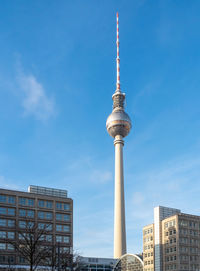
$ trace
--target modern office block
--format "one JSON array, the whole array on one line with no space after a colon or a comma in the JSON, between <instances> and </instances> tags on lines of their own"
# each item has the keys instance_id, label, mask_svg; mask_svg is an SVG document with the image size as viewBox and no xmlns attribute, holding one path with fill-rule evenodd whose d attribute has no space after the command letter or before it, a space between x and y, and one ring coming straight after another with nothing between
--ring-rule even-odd
<instances>
[{"instance_id":1,"label":"modern office block","mask_svg":"<svg viewBox=\"0 0 200 271\"><path fill-rule=\"evenodd\" d=\"M38 229L46 228L47 233L43 238L42 245L47 246L52 246L57 247L59 243L59 253L70 253L73 248L73 202L71 198L68 198L66 190L53 189L37 186L30 186L27 192L18 191L12 190L0 189L0 268L4 268L8 263L17 267L26 266L26 259L17 253L12 245L6 241L8 238L17 240L21 237L16 229L25 230L26 226L32 224L37 226Z\"/></svg>"}]
</instances>

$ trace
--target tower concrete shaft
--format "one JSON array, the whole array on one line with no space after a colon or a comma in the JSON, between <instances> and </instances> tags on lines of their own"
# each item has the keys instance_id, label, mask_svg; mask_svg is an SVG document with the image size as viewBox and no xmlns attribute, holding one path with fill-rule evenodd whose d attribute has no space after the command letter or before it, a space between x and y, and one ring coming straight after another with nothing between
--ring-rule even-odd
<instances>
[{"instance_id":1,"label":"tower concrete shaft","mask_svg":"<svg viewBox=\"0 0 200 271\"><path fill-rule=\"evenodd\" d=\"M124 189L124 183L123 162L123 150L124 142L121 135L117 135L115 138L114 142L115 148L115 199L114 220L114 258L119 258L123 255L126 254L126 237L125 216L125 210Z\"/></svg>"},{"instance_id":2,"label":"tower concrete shaft","mask_svg":"<svg viewBox=\"0 0 200 271\"><path fill-rule=\"evenodd\" d=\"M120 81L120 72L119 41L119 18L117 12L117 57L116 59L117 73L116 92L112 95L113 103L113 111L109 116L106 123L106 127L109 134L111 136L114 138L115 152L115 188L114 227L114 258L120 258L124 254L126 254L126 239L125 216L125 210L124 187L124 183L123 160L123 150L124 142L123 138L129 134L131 127L131 121L128 115L124 110L125 94L121 92Z\"/></svg>"}]
</instances>

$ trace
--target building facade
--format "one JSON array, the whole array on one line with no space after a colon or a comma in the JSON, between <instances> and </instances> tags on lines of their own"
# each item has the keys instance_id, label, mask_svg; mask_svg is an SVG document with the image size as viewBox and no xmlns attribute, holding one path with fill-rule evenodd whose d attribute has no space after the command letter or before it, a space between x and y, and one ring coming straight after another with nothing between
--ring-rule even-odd
<instances>
[{"instance_id":1,"label":"building facade","mask_svg":"<svg viewBox=\"0 0 200 271\"><path fill-rule=\"evenodd\" d=\"M16 229L20 229L21 232L26 229L27 225L37 225L37 229L46 229L47 234L42 236L42 245L49 246L59 247L59 253L72 251L73 247L73 202L71 198L68 198L67 191L65 190L54 189L36 186L29 186L28 192L0 189L0 268L3 268L9 264L18 267L26 266L26 259L21 255L19 255L12 244L8 242L9 239L18 241L21 237L21 236Z\"/></svg>"},{"instance_id":2,"label":"building facade","mask_svg":"<svg viewBox=\"0 0 200 271\"><path fill-rule=\"evenodd\" d=\"M144 227L143 230L143 247L144 267L144 271L151 271L155 270L164 271L172 270L185 271L189 271L193 270L198 271L200 270L200 216L193 215L181 213L181 211L177 209L168 208L159 206L154 209L154 223ZM161 214L159 218L158 214ZM157 236L159 230L159 236Z\"/></svg>"},{"instance_id":3,"label":"building facade","mask_svg":"<svg viewBox=\"0 0 200 271\"><path fill-rule=\"evenodd\" d=\"M80 257L81 269L81 271L112 271L114 267L117 262L117 259L109 258L105 258L87 257Z\"/></svg>"}]
</instances>

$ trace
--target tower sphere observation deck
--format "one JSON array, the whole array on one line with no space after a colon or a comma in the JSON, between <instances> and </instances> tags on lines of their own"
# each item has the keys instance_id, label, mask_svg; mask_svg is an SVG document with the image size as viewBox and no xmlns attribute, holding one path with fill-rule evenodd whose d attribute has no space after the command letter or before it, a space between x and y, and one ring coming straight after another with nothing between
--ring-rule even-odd
<instances>
[{"instance_id":1,"label":"tower sphere observation deck","mask_svg":"<svg viewBox=\"0 0 200 271\"><path fill-rule=\"evenodd\" d=\"M118 135L123 136L121 137L126 137L129 133L131 129L131 121L128 115L124 110L124 106L122 105L123 106L115 107L112 112L107 119L106 126L108 132L110 136L114 138ZM125 100L125 94L123 93L119 93L116 95L115 93L113 96L114 103L117 101L115 101L117 97L115 96L123 96Z\"/></svg>"}]
</instances>

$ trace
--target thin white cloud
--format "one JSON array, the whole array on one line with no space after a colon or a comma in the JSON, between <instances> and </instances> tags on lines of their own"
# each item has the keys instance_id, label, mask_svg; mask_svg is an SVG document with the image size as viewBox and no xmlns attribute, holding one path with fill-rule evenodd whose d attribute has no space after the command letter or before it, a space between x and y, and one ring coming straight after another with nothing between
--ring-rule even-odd
<instances>
[{"instance_id":1,"label":"thin white cloud","mask_svg":"<svg viewBox=\"0 0 200 271\"><path fill-rule=\"evenodd\" d=\"M18 77L18 81L20 85L20 87L23 92L23 99L22 104L24 109L24 113L27 115L32 115L38 119L42 120L46 120L47 119L55 113L55 108L54 104L53 99L48 97L45 90L43 86L32 74L26 75L21 72L19 76Z\"/></svg>"},{"instance_id":2,"label":"thin white cloud","mask_svg":"<svg viewBox=\"0 0 200 271\"><path fill-rule=\"evenodd\" d=\"M3 176L1 174L0 179L0 187L4 189L19 190L19 187L18 186L14 184L14 182L7 179Z\"/></svg>"},{"instance_id":3,"label":"thin white cloud","mask_svg":"<svg viewBox=\"0 0 200 271\"><path fill-rule=\"evenodd\" d=\"M91 171L90 175L90 179L92 182L105 183L111 181L112 181L113 177L112 172L107 170L107 171L103 169L101 170L95 170Z\"/></svg>"}]
</instances>

